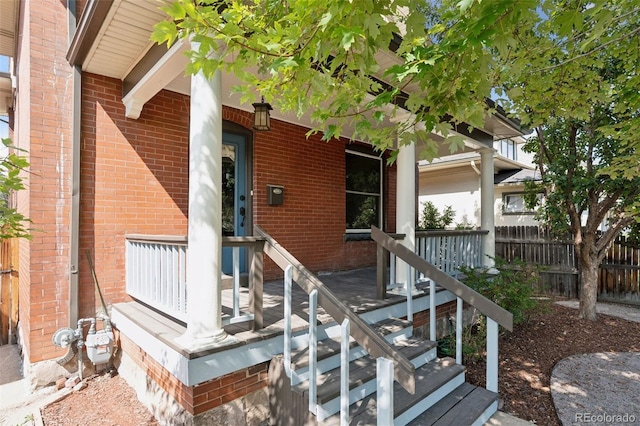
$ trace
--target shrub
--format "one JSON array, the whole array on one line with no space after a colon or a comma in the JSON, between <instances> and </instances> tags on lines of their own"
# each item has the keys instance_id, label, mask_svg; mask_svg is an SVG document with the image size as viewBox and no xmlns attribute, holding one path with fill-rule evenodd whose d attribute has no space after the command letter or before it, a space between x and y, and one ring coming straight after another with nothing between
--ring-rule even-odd
<instances>
[{"instance_id":1,"label":"shrub","mask_svg":"<svg viewBox=\"0 0 640 426\"><path fill-rule=\"evenodd\" d=\"M518 259L511 264L498 257L495 261L498 274L493 274L484 269L474 269L464 266L459 269L464 274L463 283L513 314L514 324L520 324L528 321L532 314L540 309L539 301L533 297L539 278L539 267L528 265ZM467 361L479 358L483 355L486 343L486 322L484 316L473 308L469 324L463 330L462 342L463 346L463 356ZM455 356L455 329L451 323L450 335L438 342L439 350L442 355Z\"/></svg>"},{"instance_id":2,"label":"shrub","mask_svg":"<svg viewBox=\"0 0 640 426\"><path fill-rule=\"evenodd\" d=\"M421 229L443 229L451 224L455 216L455 212L451 206L446 206L441 213L431 201L426 201L423 205L419 227Z\"/></svg>"}]
</instances>

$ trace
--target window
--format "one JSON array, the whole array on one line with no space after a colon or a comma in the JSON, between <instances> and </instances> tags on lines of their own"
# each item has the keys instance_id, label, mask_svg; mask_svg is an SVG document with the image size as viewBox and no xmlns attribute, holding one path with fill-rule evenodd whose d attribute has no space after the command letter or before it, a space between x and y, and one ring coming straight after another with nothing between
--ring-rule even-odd
<instances>
[{"instance_id":1,"label":"window","mask_svg":"<svg viewBox=\"0 0 640 426\"><path fill-rule=\"evenodd\" d=\"M536 209L531 209L527 208L524 197L525 193L504 193L503 196L503 205L502 209L504 214L534 214ZM543 197L543 193L537 194L538 199L539 203Z\"/></svg>"},{"instance_id":2,"label":"window","mask_svg":"<svg viewBox=\"0 0 640 426\"><path fill-rule=\"evenodd\" d=\"M361 232L370 230L371 225L381 227L382 219L382 159L378 157L353 151L346 151L346 232Z\"/></svg>"},{"instance_id":3,"label":"window","mask_svg":"<svg viewBox=\"0 0 640 426\"><path fill-rule=\"evenodd\" d=\"M498 141L500 155L501 155L512 160L517 160L517 155L516 144L513 140L509 139L503 139Z\"/></svg>"}]
</instances>

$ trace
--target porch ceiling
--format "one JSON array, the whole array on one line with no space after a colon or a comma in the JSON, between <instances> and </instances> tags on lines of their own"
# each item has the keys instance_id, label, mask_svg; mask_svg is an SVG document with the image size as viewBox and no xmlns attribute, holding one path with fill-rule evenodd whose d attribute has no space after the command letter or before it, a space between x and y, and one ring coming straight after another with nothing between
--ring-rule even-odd
<instances>
[{"instance_id":1,"label":"porch ceiling","mask_svg":"<svg viewBox=\"0 0 640 426\"><path fill-rule=\"evenodd\" d=\"M15 57L16 30L17 26L17 20L19 8L19 0L0 0L0 55Z\"/></svg>"},{"instance_id":2,"label":"porch ceiling","mask_svg":"<svg viewBox=\"0 0 640 426\"><path fill-rule=\"evenodd\" d=\"M113 0L105 18L95 37L91 48L81 64L83 71L93 73L123 80L133 68L155 44L150 39L154 24L166 19L166 14L160 8L170 2L167 0ZM87 9L91 12L93 6L97 7L98 2L94 0L87 5Z\"/></svg>"}]
</instances>

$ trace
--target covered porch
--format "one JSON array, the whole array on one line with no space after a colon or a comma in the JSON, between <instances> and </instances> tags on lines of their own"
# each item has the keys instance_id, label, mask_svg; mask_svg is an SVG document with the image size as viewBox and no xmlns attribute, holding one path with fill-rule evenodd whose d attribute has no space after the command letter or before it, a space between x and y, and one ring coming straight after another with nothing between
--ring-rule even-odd
<instances>
[{"instance_id":1,"label":"covered porch","mask_svg":"<svg viewBox=\"0 0 640 426\"><path fill-rule=\"evenodd\" d=\"M195 350L182 343L187 324L158 308L162 306L181 306L187 290L167 289L176 282L164 277L175 277L181 263L180 254L171 255L167 246L175 242L149 238L154 244L139 245L145 239L138 235L129 238L136 250L143 249L148 254L127 256L133 263L128 269L145 264L145 274L131 274L130 293L146 299L114 305L113 321L123 337L125 352L134 352L133 345L144 354L146 366L156 365L178 381L168 390L195 417L213 406L209 395L217 395L214 407L224 403L227 396L218 388L223 382L236 398L243 390L234 388L235 384L248 382L257 389L262 383L249 371L258 371L269 379L269 398L282 381L273 370L273 359L284 357L284 365L303 365L318 361L318 378L332 367L331 357L345 356L353 362L363 362L360 357L391 358L397 363L390 378L420 397L413 403L424 400L423 392L435 392L423 408L410 414L411 420L442 399L447 406L447 398L459 398L453 390L461 380L454 365L462 364L462 346L458 344L456 363L450 365L436 359L435 341L440 334L436 329L437 315L448 326L455 324L457 334L462 332L463 304L468 303L509 326L510 317L478 294L466 288L453 277L461 264L481 265L481 232L436 233L418 237L419 252L440 266L432 265L397 242L403 236L386 234L374 228L372 236L378 245L377 266L323 275L316 277L267 234L257 227L257 237L225 239L223 245L251 247L251 266L246 286L241 286L239 273L232 277L232 285L221 292L224 331L228 337L223 345L213 345ZM309 403L309 409L321 422L332 417L339 399L352 402L372 392L372 376L356 364L354 374L344 373L347 388L362 379L362 384L347 396L341 391L336 399L326 402ZM488 344L487 390L497 391L497 323L491 320ZM262 283L263 252L285 271L285 279ZM412 291L393 295L399 259L408 265L407 274L414 283ZM289 372L292 386L308 386L322 393L309 372L317 369L310 365L301 373ZM424 368L436 371L451 371L451 381L441 389L432 381L419 381ZM141 292L145 287L149 295L173 295L174 304L152 299ZM408 361L405 351L416 356L416 349L427 346L431 348L418 360ZM487 406L475 414L484 419L493 413L495 406ZM236 271L240 256L233 257ZM150 366L147 376L157 375Z\"/></svg>"}]
</instances>

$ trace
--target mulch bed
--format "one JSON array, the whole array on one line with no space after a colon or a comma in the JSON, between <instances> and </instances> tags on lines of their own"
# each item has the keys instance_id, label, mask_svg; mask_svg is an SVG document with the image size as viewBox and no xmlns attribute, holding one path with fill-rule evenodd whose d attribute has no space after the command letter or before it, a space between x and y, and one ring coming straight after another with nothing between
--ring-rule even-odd
<instances>
[{"instance_id":1,"label":"mulch bed","mask_svg":"<svg viewBox=\"0 0 640 426\"><path fill-rule=\"evenodd\" d=\"M499 339L499 394L504 403L501 410L526 420L533 421L539 425L561 425L556 413L550 391L550 379L552 371L557 362L571 355L586 353L607 352L640 352L640 323L633 322L600 314L598 320L594 322L578 318L578 310L550 303L546 312L535 314L528 323L515 326L512 333L506 333ZM486 383L486 365L484 360L473 362L467 362L467 379L470 383L484 387Z\"/></svg>"}]
</instances>

